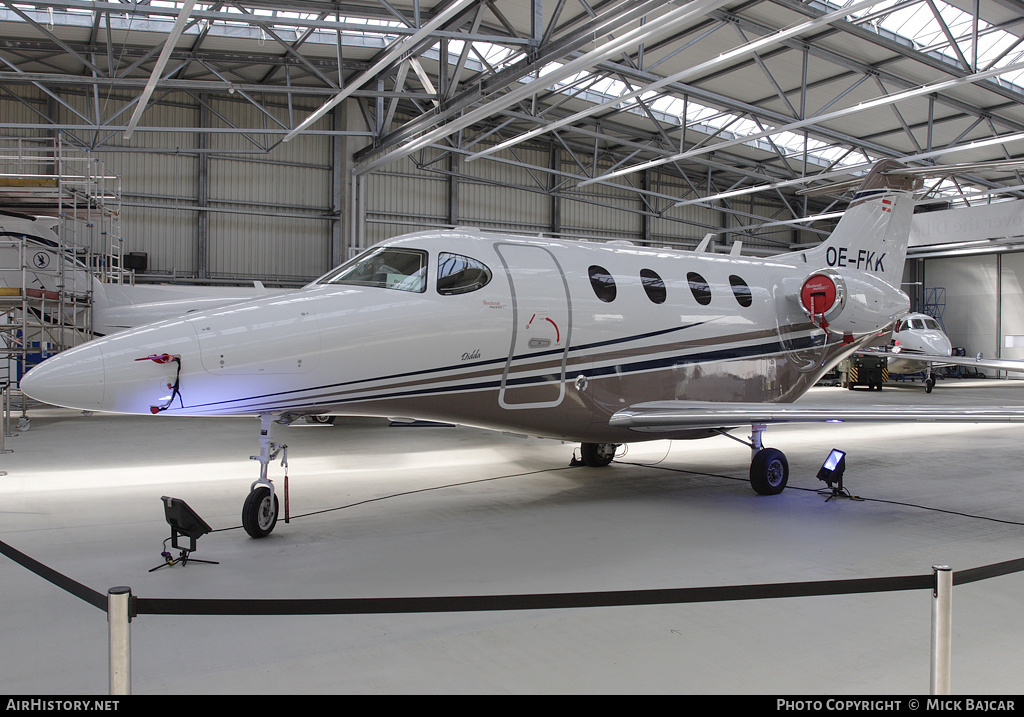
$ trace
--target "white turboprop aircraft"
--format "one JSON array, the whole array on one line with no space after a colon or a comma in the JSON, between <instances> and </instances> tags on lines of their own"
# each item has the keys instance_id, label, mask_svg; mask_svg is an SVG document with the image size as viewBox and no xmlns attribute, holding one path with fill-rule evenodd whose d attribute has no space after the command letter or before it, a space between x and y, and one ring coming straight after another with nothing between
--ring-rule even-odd
<instances>
[{"instance_id":1,"label":"white turboprop aircraft","mask_svg":"<svg viewBox=\"0 0 1024 717\"><path fill-rule=\"evenodd\" d=\"M888 160L872 169L831 237L818 247L768 259L456 230L424 231L381 243L303 289L135 328L65 351L34 368L22 379L21 390L39 401L83 410L166 415L260 414L260 474L243 506L243 526L252 537L266 536L277 524L278 500L267 466L282 448L270 435L274 424L316 414L395 416L447 422L580 442L586 465L610 463L618 444L662 438L702 438L745 424L752 425L750 482L758 494L780 493L788 481L788 465L781 451L762 447L761 434L768 422L823 420L1024 421L1024 409L981 409L956 413L947 409L813 409L791 405L823 375L909 309L908 297L899 290L918 179Z\"/></svg>"}]
</instances>

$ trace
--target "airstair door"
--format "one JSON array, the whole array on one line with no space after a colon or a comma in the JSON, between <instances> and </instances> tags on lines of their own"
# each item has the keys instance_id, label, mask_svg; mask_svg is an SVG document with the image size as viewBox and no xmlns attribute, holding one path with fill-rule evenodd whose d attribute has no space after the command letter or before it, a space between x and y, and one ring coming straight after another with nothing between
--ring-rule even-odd
<instances>
[{"instance_id":1,"label":"airstair door","mask_svg":"<svg viewBox=\"0 0 1024 717\"><path fill-rule=\"evenodd\" d=\"M550 250L543 246L507 243L498 245L496 249L503 264L510 287L513 307L513 327L509 352L499 391L499 405L508 410L554 407L561 403L565 395L565 373L571 330L571 314L568 287L562 268Z\"/></svg>"}]
</instances>

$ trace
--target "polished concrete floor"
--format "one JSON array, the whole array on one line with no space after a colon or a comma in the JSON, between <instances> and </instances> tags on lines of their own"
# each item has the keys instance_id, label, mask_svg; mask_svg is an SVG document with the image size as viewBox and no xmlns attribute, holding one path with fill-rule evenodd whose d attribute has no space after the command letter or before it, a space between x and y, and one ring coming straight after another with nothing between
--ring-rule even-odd
<instances>
[{"instance_id":1,"label":"polished concrete floor","mask_svg":"<svg viewBox=\"0 0 1024 717\"><path fill-rule=\"evenodd\" d=\"M750 450L728 438L635 444L608 469L568 468L574 445L452 427L391 427L378 420L339 419L335 426L295 424L277 435L288 444L292 520L263 540L250 540L240 528L240 506L256 473L258 421L253 418L197 419L92 415L42 408L30 410L31 427L8 439L0 460L0 540L99 592L124 584L140 597L240 598L383 597L628 590L930 574L937 563L959 570L1024 557L1024 425L794 425L769 428L765 443L786 451L791 471L789 488L777 497L758 497L746 482ZM889 593L642 607L466 613L288 617L141 616L132 622L132 686L135 694L428 693L926 694L929 687L931 592ZM107 624L103 613L0 556L0 694L104 694L107 690ZM958 694L1014 694L1024 685L1024 575L1015 574L955 588L952 687ZM814 403L1024 405L1024 382L977 379L941 382L931 395L919 384L890 386L880 393L817 387L804 400ZM220 561L157 569L168 532L160 496L181 497L216 530L201 539L194 557ZM863 501L825 500L815 473L833 446L848 451L846 487Z\"/></svg>"}]
</instances>

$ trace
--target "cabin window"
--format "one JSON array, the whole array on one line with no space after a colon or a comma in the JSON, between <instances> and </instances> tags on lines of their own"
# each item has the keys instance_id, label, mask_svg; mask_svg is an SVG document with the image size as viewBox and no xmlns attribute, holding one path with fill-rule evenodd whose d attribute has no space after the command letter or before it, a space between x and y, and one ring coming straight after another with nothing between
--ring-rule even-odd
<instances>
[{"instance_id":1,"label":"cabin window","mask_svg":"<svg viewBox=\"0 0 1024 717\"><path fill-rule=\"evenodd\" d=\"M664 303L667 296L666 287L663 280L654 270L642 269L640 273L643 287L648 297L653 303L658 304Z\"/></svg>"},{"instance_id":2,"label":"cabin window","mask_svg":"<svg viewBox=\"0 0 1024 717\"><path fill-rule=\"evenodd\" d=\"M317 283L365 286L392 289L411 292L424 292L426 287L427 265L427 252L413 249L388 247L377 247L369 250L321 278Z\"/></svg>"},{"instance_id":3,"label":"cabin window","mask_svg":"<svg viewBox=\"0 0 1024 717\"><path fill-rule=\"evenodd\" d=\"M440 253L438 258L437 287L438 294L451 295L468 293L481 288L488 284L492 278L492 274L488 267L478 260L466 256L449 253Z\"/></svg>"},{"instance_id":4,"label":"cabin window","mask_svg":"<svg viewBox=\"0 0 1024 717\"><path fill-rule=\"evenodd\" d=\"M731 287L734 295L740 306L745 308L751 306L752 302L752 293L749 287L743 279L735 274L729 277Z\"/></svg>"},{"instance_id":5,"label":"cabin window","mask_svg":"<svg viewBox=\"0 0 1024 717\"><path fill-rule=\"evenodd\" d=\"M617 292L616 285L614 279L606 269L600 266L594 265L589 267L589 273L590 281L597 298L604 302L611 302L615 299Z\"/></svg>"},{"instance_id":6,"label":"cabin window","mask_svg":"<svg viewBox=\"0 0 1024 717\"><path fill-rule=\"evenodd\" d=\"M710 286L703 276L695 272L688 272L687 277L690 289L696 301L701 305L709 305L712 299Z\"/></svg>"}]
</instances>

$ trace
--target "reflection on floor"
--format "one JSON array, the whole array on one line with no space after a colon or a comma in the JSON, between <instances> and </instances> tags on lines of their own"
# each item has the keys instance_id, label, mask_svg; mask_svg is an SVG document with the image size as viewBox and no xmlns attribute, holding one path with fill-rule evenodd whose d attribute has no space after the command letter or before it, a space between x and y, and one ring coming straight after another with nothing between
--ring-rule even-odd
<instances>
[{"instance_id":1,"label":"reflection on floor","mask_svg":"<svg viewBox=\"0 0 1024 717\"><path fill-rule=\"evenodd\" d=\"M746 482L749 450L729 439L635 444L608 469L568 468L574 445L455 427L390 427L381 420L339 418L335 426L296 423L278 436L289 445L290 521L259 541L241 531L240 506L257 471L257 419L130 418L34 408L30 429L6 440L12 453L0 457L0 539L96 591L123 584L142 597L380 597L530 593L726 585L926 574L938 563L958 570L1024 557L1024 487L1021 480L1021 427L960 425L829 425L770 427L764 442L787 452L791 486L780 496L757 497ZM139 617L132 623L133 693L584 693L925 694L929 681L930 593L900 593L648 607L482 613L303 617ZM107 626L103 613L0 557L4 608L0 616L0 691L11 694L104 694L107 689ZM954 591L953 692L1014 693L1024 672L1024 619L1019 608L1024 576L1017 574L960 587ZM943 380L931 395L913 383L873 393L818 387L807 402L1024 404L1022 382ZM219 561L156 570L168 531L160 496L182 497L215 531L201 538L193 557ZM847 450L846 487L865 501L825 500L815 474L831 448Z\"/></svg>"}]
</instances>

